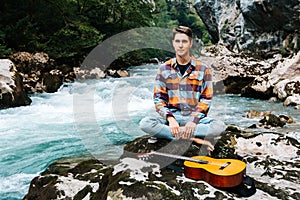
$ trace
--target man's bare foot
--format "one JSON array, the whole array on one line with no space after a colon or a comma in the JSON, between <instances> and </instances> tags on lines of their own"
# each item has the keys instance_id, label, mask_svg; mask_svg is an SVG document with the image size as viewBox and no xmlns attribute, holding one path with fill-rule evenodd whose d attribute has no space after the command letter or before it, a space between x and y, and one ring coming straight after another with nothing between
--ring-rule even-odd
<instances>
[{"instance_id":1,"label":"man's bare foot","mask_svg":"<svg viewBox=\"0 0 300 200\"><path fill-rule=\"evenodd\" d=\"M198 138L191 138L189 139L193 141L194 142L198 144L205 145L206 145L208 150L211 151L215 150L214 149L214 146L209 141Z\"/></svg>"}]
</instances>

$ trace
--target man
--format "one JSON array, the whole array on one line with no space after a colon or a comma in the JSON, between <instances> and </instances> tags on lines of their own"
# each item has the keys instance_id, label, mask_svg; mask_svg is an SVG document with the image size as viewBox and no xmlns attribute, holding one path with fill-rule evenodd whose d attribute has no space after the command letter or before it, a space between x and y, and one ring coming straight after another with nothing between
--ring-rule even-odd
<instances>
[{"instance_id":1,"label":"man","mask_svg":"<svg viewBox=\"0 0 300 200\"><path fill-rule=\"evenodd\" d=\"M140 128L145 132L159 138L174 139L178 138L189 139L200 144L207 145L211 152L215 147L208 141L196 137L203 137L207 135L217 135L225 131L226 126L223 122L217 121L207 117L213 95L212 80L210 69L204 65L198 60L191 56L190 51L192 44L192 30L188 27L180 26L173 29L173 35L172 44L177 55L166 62L158 68L154 90L154 102L157 113L160 115L160 118L145 117L140 123Z\"/></svg>"}]
</instances>

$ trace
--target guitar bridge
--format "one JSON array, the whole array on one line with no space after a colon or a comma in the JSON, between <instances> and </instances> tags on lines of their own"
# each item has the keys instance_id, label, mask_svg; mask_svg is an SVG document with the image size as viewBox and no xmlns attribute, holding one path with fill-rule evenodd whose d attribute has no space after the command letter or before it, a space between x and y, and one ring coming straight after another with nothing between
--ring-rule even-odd
<instances>
[{"instance_id":1,"label":"guitar bridge","mask_svg":"<svg viewBox=\"0 0 300 200\"><path fill-rule=\"evenodd\" d=\"M226 163L222 165L219 169L219 170L223 170L225 168L230 164L232 163L230 162L226 162Z\"/></svg>"}]
</instances>

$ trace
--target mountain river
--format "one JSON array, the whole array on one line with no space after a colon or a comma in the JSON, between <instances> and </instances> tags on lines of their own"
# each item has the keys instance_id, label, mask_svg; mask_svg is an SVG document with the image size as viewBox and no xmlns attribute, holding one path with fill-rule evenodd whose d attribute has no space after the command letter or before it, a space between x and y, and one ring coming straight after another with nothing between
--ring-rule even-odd
<instances>
[{"instance_id":1,"label":"mountain river","mask_svg":"<svg viewBox=\"0 0 300 200\"><path fill-rule=\"evenodd\" d=\"M0 110L0 200L22 199L28 191L30 182L33 178L43 171L52 163L59 158L86 154L91 154L100 159L113 159L122 154L123 144L145 134L138 127L138 123L145 115L155 115L152 97L153 86L157 65L144 65L130 68L130 77L80 81L62 86L58 92L50 94L36 94L31 96L32 102L30 106ZM296 123L271 131L285 132L295 136L299 141L300 117L300 112L291 107L283 107L281 102L264 101L232 95L224 94L222 95L215 95L209 115L222 120L227 124L236 125L245 128L257 122L258 118L252 119L242 117L251 109L261 111L271 111L275 114L286 114L292 116Z\"/></svg>"}]
</instances>

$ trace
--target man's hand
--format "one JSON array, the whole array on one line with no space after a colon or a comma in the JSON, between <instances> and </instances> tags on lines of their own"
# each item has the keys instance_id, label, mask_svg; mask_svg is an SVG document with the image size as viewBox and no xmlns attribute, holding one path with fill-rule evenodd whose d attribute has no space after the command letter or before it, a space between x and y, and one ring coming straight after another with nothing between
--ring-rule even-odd
<instances>
[{"instance_id":1,"label":"man's hand","mask_svg":"<svg viewBox=\"0 0 300 200\"><path fill-rule=\"evenodd\" d=\"M187 123L186 124L184 128L182 138L187 139L188 139L194 136L194 132L196 125L197 124L192 121L190 121Z\"/></svg>"},{"instance_id":2,"label":"man's hand","mask_svg":"<svg viewBox=\"0 0 300 200\"><path fill-rule=\"evenodd\" d=\"M169 121L169 126L171 130L172 134L175 138L179 138L181 134L180 133L179 125L175 118L171 116L170 115L167 119L168 123Z\"/></svg>"}]
</instances>

